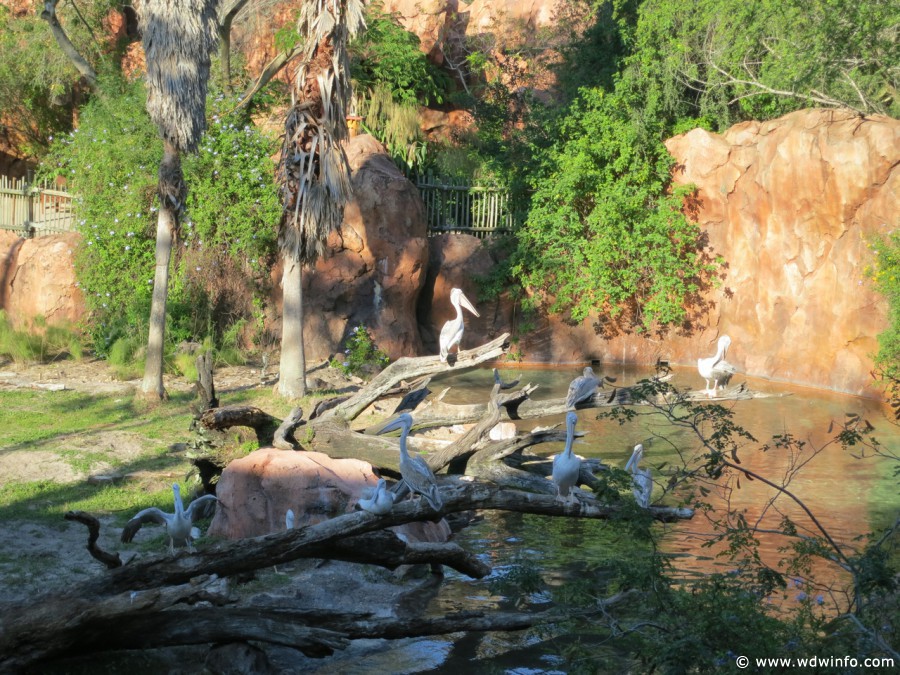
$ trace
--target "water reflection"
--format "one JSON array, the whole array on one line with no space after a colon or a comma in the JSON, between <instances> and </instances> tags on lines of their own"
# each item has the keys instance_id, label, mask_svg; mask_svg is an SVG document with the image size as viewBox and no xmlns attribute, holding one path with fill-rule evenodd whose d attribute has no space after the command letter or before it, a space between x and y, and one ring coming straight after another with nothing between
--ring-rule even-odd
<instances>
[{"instance_id":1,"label":"water reflection","mask_svg":"<svg viewBox=\"0 0 900 675\"><path fill-rule=\"evenodd\" d=\"M854 537L890 524L900 508L892 464L881 458L858 459L835 443L830 445L829 424L843 422L847 413L862 415L875 426L874 435L887 450L900 450L900 429L885 417L886 409L878 402L741 376L734 381L746 380L752 389L780 396L724 403L735 412L735 422L750 432L757 442L745 442L739 453L742 466L780 484L794 464L808 460L788 487L810 509L835 539L851 543ZM486 557L496 574L512 565L527 560L539 562L545 583L556 585L579 575L597 574L605 559L631 543L612 524L489 511L482 522L457 535L456 540L465 547ZM800 506L781 495L766 509L778 492L760 481L741 479L740 484L721 485L706 498L715 510L710 517L699 514L691 521L665 526L663 547L685 579L734 566L717 555L723 547L704 548L714 530L711 519L721 517L727 506L742 511L749 523L774 528L785 516L793 519L801 533L819 534ZM576 441L575 452L586 457L597 457L614 466L624 467L636 442L645 443L645 463L660 481L659 467L680 462L679 451L688 458L702 453L696 438L686 430L673 428L658 415L643 415L625 424L596 419L597 410L580 410L578 429L587 435ZM430 609L441 613L475 606L507 609L507 598L489 593L491 579L475 582L449 575L445 590ZM501 378L540 385L531 398L538 400L564 397L570 380L582 373L580 365L564 369L502 369ZM484 402L493 384L492 371L485 369L434 378L432 390L452 387L443 400L451 404ZM510 651L505 662L493 664L502 672L517 672L515 665L537 669L528 672L552 672L553 664L527 658L525 635L503 634L491 637L472 635L457 643L501 640ZM650 368L603 366L598 373L616 378L616 386L627 386L653 374ZM789 434L806 444L799 457L784 449L760 450L773 436ZM761 555L766 562L775 566L782 557L783 537L761 536ZM702 388L695 369L675 369L672 384L680 388ZM520 432L551 423L563 423L563 414L535 420L517 421ZM813 571L824 581L840 581L837 569L823 564ZM562 450L562 443L532 447L532 451L549 456ZM440 669L448 672L458 664L456 647ZM663 503L675 503L672 495L665 497ZM479 652L469 645L465 651L470 654ZM663 493L657 485L655 500ZM809 460L815 449L822 450ZM602 588L602 577L595 580Z\"/></svg>"}]
</instances>

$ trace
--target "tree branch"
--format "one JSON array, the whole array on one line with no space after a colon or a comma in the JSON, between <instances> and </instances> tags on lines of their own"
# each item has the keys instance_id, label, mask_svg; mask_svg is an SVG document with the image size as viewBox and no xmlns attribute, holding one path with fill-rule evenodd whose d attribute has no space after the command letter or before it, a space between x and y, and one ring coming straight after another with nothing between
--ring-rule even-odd
<instances>
[{"instance_id":1,"label":"tree branch","mask_svg":"<svg viewBox=\"0 0 900 675\"><path fill-rule=\"evenodd\" d=\"M97 89L97 73L88 62L78 51L59 22L56 13L57 0L45 0L44 9L39 16L48 23L52 34L61 50L69 59L73 65L84 78L89 87L93 90Z\"/></svg>"}]
</instances>

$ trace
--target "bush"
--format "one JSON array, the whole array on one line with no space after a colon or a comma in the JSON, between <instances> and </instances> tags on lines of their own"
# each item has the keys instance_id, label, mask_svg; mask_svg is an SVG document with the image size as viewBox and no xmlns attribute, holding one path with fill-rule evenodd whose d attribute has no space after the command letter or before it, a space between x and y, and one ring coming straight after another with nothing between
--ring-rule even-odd
<instances>
[{"instance_id":1,"label":"bush","mask_svg":"<svg viewBox=\"0 0 900 675\"><path fill-rule=\"evenodd\" d=\"M884 237L877 238L870 244L875 254L875 263L870 273L876 288L888 299L889 313L889 324L886 330L878 336L879 350L875 358L876 365L887 380L900 380L900 231L895 231Z\"/></svg>"},{"instance_id":2,"label":"bush","mask_svg":"<svg viewBox=\"0 0 900 675\"><path fill-rule=\"evenodd\" d=\"M155 253L157 171L161 155L161 141L145 110L144 84L106 79L101 93L82 109L79 129L56 141L44 164L43 173L65 176L75 197L77 228L84 238L76 256L76 273L90 311L88 328L95 351L103 356L120 337L143 342L152 293ZM276 249L275 234L280 212L272 160L275 144L258 132L240 115L214 114L234 103L220 97L209 104L214 116L197 154L182 157L189 194L171 265L167 313L167 341L172 344L222 334L236 320L254 316L253 299L266 297L267 271Z\"/></svg>"},{"instance_id":3,"label":"bush","mask_svg":"<svg viewBox=\"0 0 900 675\"><path fill-rule=\"evenodd\" d=\"M0 356L7 357L18 363L36 362L40 363L68 357L80 360L84 354L79 334L69 324L48 325L45 318L39 315L32 320L30 326L24 330L15 330L5 311L0 308Z\"/></svg>"},{"instance_id":4,"label":"bush","mask_svg":"<svg viewBox=\"0 0 900 675\"><path fill-rule=\"evenodd\" d=\"M378 348L364 326L358 325L347 339L343 358L335 357L331 360L330 365L340 370L346 375L354 375L365 378L383 369L389 362L388 356Z\"/></svg>"}]
</instances>

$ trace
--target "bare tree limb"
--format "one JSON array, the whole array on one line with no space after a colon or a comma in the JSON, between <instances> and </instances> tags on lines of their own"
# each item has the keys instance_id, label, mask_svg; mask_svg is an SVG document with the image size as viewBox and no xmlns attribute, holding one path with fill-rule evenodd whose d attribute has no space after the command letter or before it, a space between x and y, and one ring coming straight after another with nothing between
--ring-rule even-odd
<instances>
[{"instance_id":1,"label":"bare tree limb","mask_svg":"<svg viewBox=\"0 0 900 675\"><path fill-rule=\"evenodd\" d=\"M57 18L56 11L58 0L45 0L43 10L39 16L48 23L52 34L63 53L72 63L92 90L97 90L97 73L87 60L83 57L71 41Z\"/></svg>"}]
</instances>

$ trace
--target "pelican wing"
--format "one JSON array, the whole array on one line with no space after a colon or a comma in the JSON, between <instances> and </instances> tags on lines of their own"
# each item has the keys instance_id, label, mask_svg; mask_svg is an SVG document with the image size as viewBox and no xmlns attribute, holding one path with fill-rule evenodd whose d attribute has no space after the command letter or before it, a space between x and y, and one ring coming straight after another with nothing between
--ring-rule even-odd
<instances>
[{"instance_id":1,"label":"pelican wing","mask_svg":"<svg viewBox=\"0 0 900 675\"><path fill-rule=\"evenodd\" d=\"M439 493L436 480L431 470L423 459L417 456L413 456L401 466L401 473L406 483L413 491L417 492L425 498L436 511L442 507L442 500Z\"/></svg>"},{"instance_id":2,"label":"pelican wing","mask_svg":"<svg viewBox=\"0 0 900 675\"><path fill-rule=\"evenodd\" d=\"M650 505L653 487L653 480L649 469L641 469L636 472L633 477L634 488L633 493L638 504L643 508L648 508Z\"/></svg>"},{"instance_id":3,"label":"pelican wing","mask_svg":"<svg viewBox=\"0 0 900 675\"><path fill-rule=\"evenodd\" d=\"M566 399L566 409L572 408L578 403L586 400L590 398L595 394L600 383L600 379L592 375L583 375L574 379L570 384Z\"/></svg>"},{"instance_id":4,"label":"pelican wing","mask_svg":"<svg viewBox=\"0 0 900 675\"><path fill-rule=\"evenodd\" d=\"M198 520L210 517L214 514L215 506L218 501L216 497L212 495L204 495L192 501L185 513L185 515L190 522L194 522Z\"/></svg>"},{"instance_id":5,"label":"pelican wing","mask_svg":"<svg viewBox=\"0 0 900 675\"><path fill-rule=\"evenodd\" d=\"M168 526L169 521L175 517L171 514L168 514L155 507L150 507L139 512L131 519L126 523L121 535L121 541L125 543L131 542L139 529L146 523L156 523Z\"/></svg>"},{"instance_id":6,"label":"pelican wing","mask_svg":"<svg viewBox=\"0 0 900 675\"><path fill-rule=\"evenodd\" d=\"M441 358L445 359L452 347L460 343L463 333L463 322L459 320L446 321L441 331L439 341Z\"/></svg>"}]
</instances>

